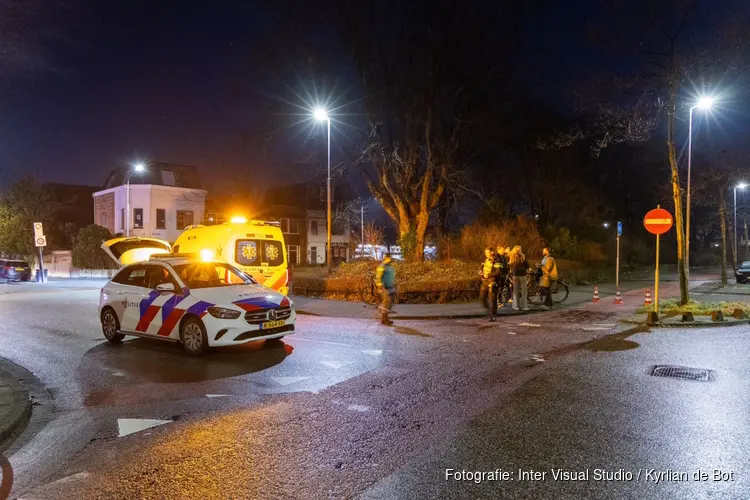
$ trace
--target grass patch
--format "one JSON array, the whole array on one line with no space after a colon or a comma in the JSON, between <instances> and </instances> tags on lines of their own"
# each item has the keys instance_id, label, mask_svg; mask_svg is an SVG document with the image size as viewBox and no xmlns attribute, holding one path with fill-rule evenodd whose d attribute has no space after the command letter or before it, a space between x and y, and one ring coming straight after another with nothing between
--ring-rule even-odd
<instances>
[{"instance_id":1,"label":"grass patch","mask_svg":"<svg viewBox=\"0 0 750 500\"><path fill-rule=\"evenodd\" d=\"M668 299L660 302L659 309L660 314L671 314L678 315L689 312L696 316L709 316L714 311L720 310L725 314L731 314L736 309L741 309L746 313L750 313L750 304L742 302L728 302L724 301L718 302L698 301L690 300L686 305L679 305L677 299ZM653 310L653 306L641 306L635 313L644 314Z\"/></svg>"}]
</instances>

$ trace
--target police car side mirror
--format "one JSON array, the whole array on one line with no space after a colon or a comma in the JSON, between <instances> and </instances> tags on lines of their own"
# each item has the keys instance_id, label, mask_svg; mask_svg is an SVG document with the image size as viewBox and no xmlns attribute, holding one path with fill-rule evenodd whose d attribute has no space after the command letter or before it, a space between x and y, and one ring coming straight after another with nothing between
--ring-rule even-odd
<instances>
[{"instance_id":1,"label":"police car side mirror","mask_svg":"<svg viewBox=\"0 0 750 500\"><path fill-rule=\"evenodd\" d=\"M174 284L172 283L162 283L158 285L157 284L156 290L161 291L174 291L175 289Z\"/></svg>"}]
</instances>

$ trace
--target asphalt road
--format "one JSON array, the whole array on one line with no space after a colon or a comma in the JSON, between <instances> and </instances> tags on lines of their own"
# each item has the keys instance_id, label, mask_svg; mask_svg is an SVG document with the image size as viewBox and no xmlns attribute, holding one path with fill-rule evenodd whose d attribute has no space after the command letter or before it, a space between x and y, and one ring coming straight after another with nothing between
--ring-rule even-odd
<instances>
[{"instance_id":1,"label":"asphalt road","mask_svg":"<svg viewBox=\"0 0 750 500\"><path fill-rule=\"evenodd\" d=\"M351 498L359 495L376 498L498 496L497 483L447 484L441 475L447 462L463 467L507 468L592 467L600 463L610 467L723 467L748 474L736 461L744 457L737 445L748 449L745 433L731 446L730 432L747 423L747 399L733 400L732 384L746 390L747 372L728 362L725 374L704 389L700 408L692 410L689 397L650 380L631 384L620 372L640 370L626 355L647 355L646 342L631 351L596 353L581 350L581 343L625 329L613 320L616 309L610 304L587 304L576 309L503 319L494 324L481 320L397 322L391 329L368 319L299 317L297 333L279 342L219 350L203 358L187 357L177 345L135 338L114 346L102 339L96 313L97 289L56 284L43 291L22 288L0 296L0 355L31 370L51 393L53 401L39 401L44 410L10 451L15 475L14 498ZM646 495L672 490L649 490L645 483L625 485L587 483L585 491L549 483L506 490L516 498ZM700 460L693 460L711 434L695 445L688 431L706 432L708 418L694 415L711 405L713 418L723 422L714 430L715 447ZM688 417L692 423L675 427L675 445L665 448L666 427ZM657 412L660 432L649 429L649 412L667 403L674 404ZM738 364L746 350L724 346ZM129 434L141 423L134 419L149 419L154 427ZM713 345L708 332L703 347L693 350L698 357ZM648 448L657 453L647 461L640 461ZM676 492L702 492L700 484ZM686 382L667 380L683 392ZM691 452L668 464L668 457ZM718 482L711 491L726 494ZM725 351L714 348L715 360ZM731 404L731 411L715 411Z\"/></svg>"}]
</instances>

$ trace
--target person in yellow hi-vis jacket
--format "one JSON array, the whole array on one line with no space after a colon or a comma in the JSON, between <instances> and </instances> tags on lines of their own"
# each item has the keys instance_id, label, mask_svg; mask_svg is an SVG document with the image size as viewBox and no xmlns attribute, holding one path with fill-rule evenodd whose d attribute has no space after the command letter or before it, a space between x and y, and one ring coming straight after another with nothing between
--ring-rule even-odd
<instances>
[{"instance_id":1,"label":"person in yellow hi-vis jacket","mask_svg":"<svg viewBox=\"0 0 750 500\"><path fill-rule=\"evenodd\" d=\"M395 269L392 264L392 258L390 253L386 253L383 260L378 267L376 273L376 284L381 297L381 304L379 308L381 312L381 323L385 325L393 325L388 316L389 312L392 312L392 300L395 293Z\"/></svg>"}]
</instances>

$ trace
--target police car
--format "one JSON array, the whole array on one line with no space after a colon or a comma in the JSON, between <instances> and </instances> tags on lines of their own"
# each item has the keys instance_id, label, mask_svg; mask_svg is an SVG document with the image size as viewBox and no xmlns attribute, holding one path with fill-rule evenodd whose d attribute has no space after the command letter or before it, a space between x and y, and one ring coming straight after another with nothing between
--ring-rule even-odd
<instances>
[{"instance_id":1,"label":"police car","mask_svg":"<svg viewBox=\"0 0 750 500\"><path fill-rule=\"evenodd\" d=\"M225 263L205 260L193 255L158 254L149 256L149 260L126 265L101 290L99 302L99 314L105 338L111 342L120 342L126 334L180 342L188 353L198 355L207 351L209 347L235 345L258 340L279 339L294 332L296 315L292 301L280 293L260 285L252 277ZM130 248L118 253L117 243L108 247L105 241L104 249L119 263Z\"/></svg>"}]
</instances>

